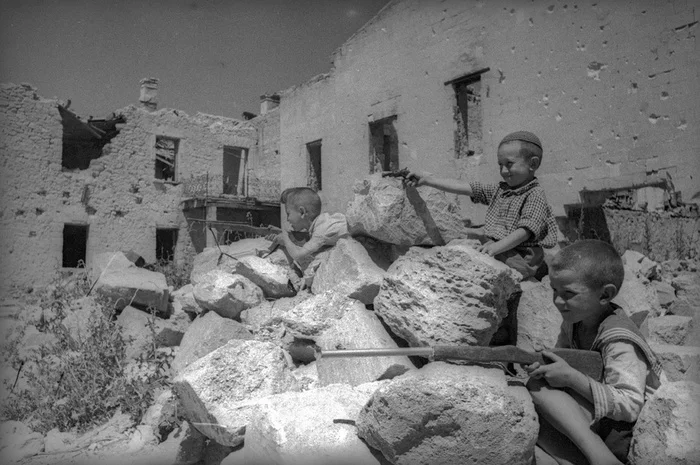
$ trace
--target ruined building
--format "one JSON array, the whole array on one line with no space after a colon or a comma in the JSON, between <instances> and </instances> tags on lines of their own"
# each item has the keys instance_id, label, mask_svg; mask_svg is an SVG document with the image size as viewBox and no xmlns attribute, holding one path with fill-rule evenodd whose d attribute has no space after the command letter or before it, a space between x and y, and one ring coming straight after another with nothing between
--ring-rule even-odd
<instances>
[{"instance_id":1,"label":"ruined building","mask_svg":"<svg viewBox=\"0 0 700 465\"><path fill-rule=\"evenodd\" d=\"M501 181L496 158L497 145L504 135L515 130L531 130L539 136L545 147L542 166L537 173L565 235L570 239L582 236L614 239L622 250L664 249L655 256L661 260L700 252L697 215L676 207L700 194L700 135L697 108L700 103L697 3L683 0L571 1L393 0L335 52L331 71L281 93L280 114L280 144L283 188L296 185L318 186L326 207L341 212L353 197L353 182L379 170L409 167L464 180ZM486 210L463 197L459 198L464 214L479 224ZM660 212L675 217L661 224L645 212ZM612 218L601 210L605 203L620 206Z\"/></svg>"},{"instance_id":2,"label":"ruined building","mask_svg":"<svg viewBox=\"0 0 700 465\"><path fill-rule=\"evenodd\" d=\"M278 132L279 119L275 96L265 96L261 108L266 113L244 121L198 113L194 117L173 109L157 109L157 79L144 79L141 84L140 105L131 105L116 111L108 118L83 120L70 111L70 103L41 98L30 85L3 85L0 90L1 126L0 151L2 155L0 227L0 259L4 285L34 286L48 284L57 274L57 270L69 270L90 264L92 255L109 250L133 251L149 263L164 260L181 261L218 241L226 242L233 239L226 230L226 224L234 223L279 225L279 161L278 138L274 136L258 141L259 134Z\"/></svg>"},{"instance_id":3,"label":"ruined building","mask_svg":"<svg viewBox=\"0 0 700 465\"><path fill-rule=\"evenodd\" d=\"M700 103L697 2L682 0L573 1L393 0L334 53L332 70L307 82L262 98L260 116L245 113L241 120L156 108L157 82L143 81L140 106L129 106L102 120L80 120L65 102L41 99L30 86L4 86L0 98L0 152L2 157L0 227L3 283L44 283L60 268L72 268L104 250L133 250L149 262L171 257L178 260L219 240L231 240L223 223L280 224L278 197L281 188L303 185L318 190L328 211L345 211L356 181L374 172L408 167L466 180L500 181L496 157L497 144L505 134L518 129L535 131L546 147L538 175L558 219L563 238L596 237L613 241L622 250L635 249L657 260L700 255L700 236L696 202L700 195L700 135L697 109ZM458 197L462 213L476 224L482 220L485 209Z\"/></svg>"}]
</instances>

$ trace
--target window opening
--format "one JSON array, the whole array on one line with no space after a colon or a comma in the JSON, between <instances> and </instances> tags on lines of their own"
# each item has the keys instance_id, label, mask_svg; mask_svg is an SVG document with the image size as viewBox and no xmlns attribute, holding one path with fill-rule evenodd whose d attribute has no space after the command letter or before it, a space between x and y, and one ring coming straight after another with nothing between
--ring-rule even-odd
<instances>
[{"instance_id":1,"label":"window opening","mask_svg":"<svg viewBox=\"0 0 700 465\"><path fill-rule=\"evenodd\" d=\"M243 196L247 196L246 187L246 177L247 167L248 149L239 147L224 146L223 161L223 193L232 195Z\"/></svg>"},{"instance_id":2,"label":"window opening","mask_svg":"<svg viewBox=\"0 0 700 465\"><path fill-rule=\"evenodd\" d=\"M113 114L109 119L91 119L83 121L66 106L58 105L59 113L61 117L63 131L62 138L62 170L88 169L91 161L102 156L104 147L119 133L119 125L125 123L125 117Z\"/></svg>"},{"instance_id":3,"label":"window opening","mask_svg":"<svg viewBox=\"0 0 700 465\"><path fill-rule=\"evenodd\" d=\"M166 181L176 181L176 163L179 144L179 139L162 136L156 136L156 141L155 148L156 152L155 173L155 178Z\"/></svg>"},{"instance_id":4,"label":"window opening","mask_svg":"<svg viewBox=\"0 0 700 465\"><path fill-rule=\"evenodd\" d=\"M322 188L322 176L321 165L322 143L321 139L313 142L306 144L307 150L308 180L306 185L318 193Z\"/></svg>"},{"instance_id":5,"label":"window opening","mask_svg":"<svg viewBox=\"0 0 700 465\"><path fill-rule=\"evenodd\" d=\"M456 158L463 158L482 152L482 128L481 105L481 83L480 76L476 76L474 80L461 82L454 85L456 97L456 104L454 112L454 117L457 127L455 135L455 154Z\"/></svg>"},{"instance_id":6,"label":"window opening","mask_svg":"<svg viewBox=\"0 0 700 465\"><path fill-rule=\"evenodd\" d=\"M395 127L397 116L392 116L369 123L370 139L370 172L397 170L399 169L398 136Z\"/></svg>"},{"instance_id":7,"label":"window opening","mask_svg":"<svg viewBox=\"0 0 700 465\"><path fill-rule=\"evenodd\" d=\"M88 225L64 224L63 233L62 264L63 268L72 268L85 267L86 261L86 255L88 235Z\"/></svg>"},{"instance_id":8,"label":"window opening","mask_svg":"<svg viewBox=\"0 0 700 465\"><path fill-rule=\"evenodd\" d=\"M483 152L482 139L481 82L481 75L490 69L484 68L479 70L446 82L445 85L452 85L456 98L456 103L454 107L454 117L456 128L454 136L455 142L455 157L459 159Z\"/></svg>"},{"instance_id":9,"label":"window opening","mask_svg":"<svg viewBox=\"0 0 700 465\"><path fill-rule=\"evenodd\" d=\"M178 237L178 229L170 228L156 228L156 260L159 262L163 261L172 262L175 255L175 249Z\"/></svg>"}]
</instances>

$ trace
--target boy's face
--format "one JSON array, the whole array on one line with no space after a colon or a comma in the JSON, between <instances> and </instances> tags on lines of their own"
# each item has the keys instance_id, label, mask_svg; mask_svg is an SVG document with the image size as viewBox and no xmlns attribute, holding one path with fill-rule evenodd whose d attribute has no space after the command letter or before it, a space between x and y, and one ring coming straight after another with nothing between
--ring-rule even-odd
<instances>
[{"instance_id":1,"label":"boy's face","mask_svg":"<svg viewBox=\"0 0 700 465\"><path fill-rule=\"evenodd\" d=\"M308 227L308 221L306 221L306 212L304 207L300 207L293 204L285 204L285 209L287 220L295 231L300 231Z\"/></svg>"},{"instance_id":2,"label":"boy's face","mask_svg":"<svg viewBox=\"0 0 700 465\"><path fill-rule=\"evenodd\" d=\"M536 160L533 159L527 160L520 154L520 142L516 141L511 141L503 144L498 148L497 156L501 175L504 180L510 187L515 188L525 184L534 178Z\"/></svg>"},{"instance_id":3,"label":"boy's face","mask_svg":"<svg viewBox=\"0 0 700 465\"><path fill-rule=\"evenodd\" d=\"M596 322L601 313L606 310L609 300L604 288L598 289L591 287L582 280L580 271L565 269L550 269L550 281L553 292L553 302L562 315L564 321L568 323L575 323L585 321Z\"/></svg>"}]
</instances>

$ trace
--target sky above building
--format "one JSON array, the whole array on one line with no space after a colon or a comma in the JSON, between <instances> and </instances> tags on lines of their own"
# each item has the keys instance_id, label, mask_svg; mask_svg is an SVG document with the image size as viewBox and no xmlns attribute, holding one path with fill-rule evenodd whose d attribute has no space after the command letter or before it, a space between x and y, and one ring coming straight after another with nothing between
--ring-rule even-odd
<instances>
[{"instance_id":1,"label":"sky above building","mask_svg":"<svg viewBox=\"0 0 700 465\"><path fill-rule=\"evenodd\" d=\"M331 54L378 12L389 0L0 0L0 83L30 83L42 97L71 100L71 110L84 117L103 118L118 109L138 102L141 79L147 77L159 78L158 108L176 108L192 115L198 112L240 118L243 111L258 113L260 95L279 91L304 82L316 75L331 71Z\"/></svg>"}]
</instances>

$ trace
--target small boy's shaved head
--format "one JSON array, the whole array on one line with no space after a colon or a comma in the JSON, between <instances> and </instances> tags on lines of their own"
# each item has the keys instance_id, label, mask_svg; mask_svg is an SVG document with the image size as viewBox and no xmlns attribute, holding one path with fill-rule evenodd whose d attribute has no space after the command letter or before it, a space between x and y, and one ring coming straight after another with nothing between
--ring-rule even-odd
<instances>
[{"instance_id":1,"label":"small boy's shaved head","mask_svg":"<svg viewBox=\"0 0 700 465\"><path fill-rule=\"evenodd\" d=\"M288 206L295 207L299 207L303 206L313 219L321 213L322 203L320 197L313 189L306 187L292 187L284 190L281 195L280 202Z\"/></svg>"},{"instance_id":2,"label":"small boy's shaved head","mask_svg":"<svg viewBox=\"0 0 700 465\"><path fill-rule=\"evenodd\" d=\"M543 153L542 144L539 138L533 133L526 131L517 131L509 134L504 137L499 144L499 147L504 144L516 141L520 143L520 156L527 160L529 160L534 157L538 157L541 163Z\"/></svg>"},{"instance_id":3,"label":"small boy's shaved head","mask_svg":"<svg viewBox=\"0 0 700 465\"><path fill-rule=\"evenodd\" d=\"M594 288L598 288L608 284L614 284L619 292L624 278L624 268L621 257L611 244L598 240L580 240L566 247L557 253L549 265L550 270L571 270L579 272L587 286Z\"/></svg>"}]
</instances>

